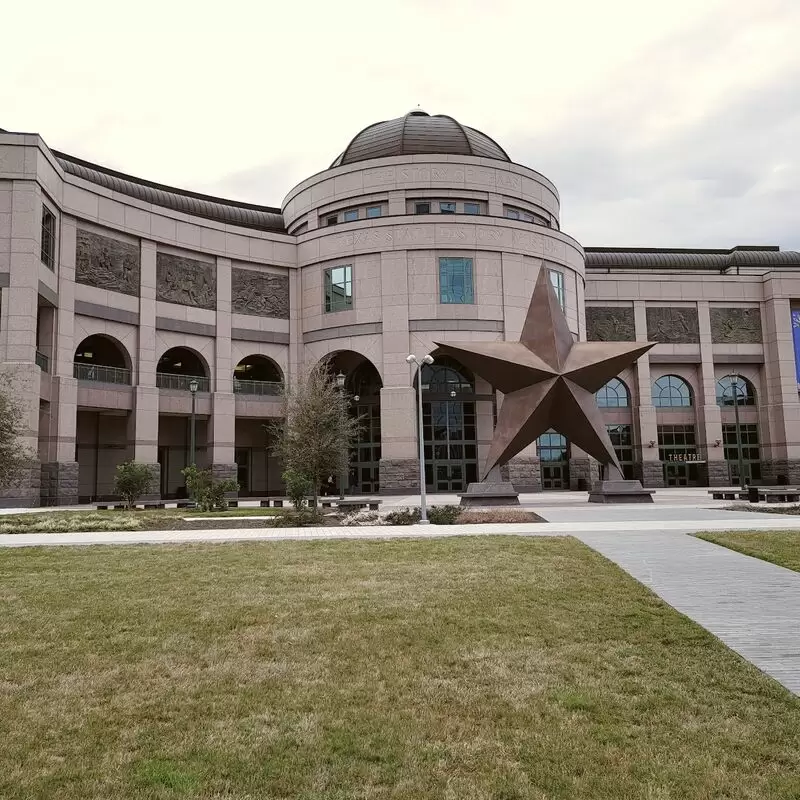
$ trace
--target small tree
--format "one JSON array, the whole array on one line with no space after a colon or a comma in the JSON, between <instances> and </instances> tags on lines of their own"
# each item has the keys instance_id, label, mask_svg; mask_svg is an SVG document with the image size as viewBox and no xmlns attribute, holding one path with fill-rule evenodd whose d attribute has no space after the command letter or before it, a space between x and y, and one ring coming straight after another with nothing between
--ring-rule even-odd
<instances>
[{"instance_id":1,"label":"small tree","mask_svg":"<svg viewBox=\"0 0 800 800\"><path fill-rule=\"evenodd\" d=\"M272 423L269 427L274 437L273 451L281 460L285 468L307 476L312 484L313 507L316 509L321 483L331 475L339 475L347 471L350 448L357 435L359 423L349 412L349 401L346 395L337 385L335 378L325 363L320 363L305 369L290 384L284 384L282 390L283 418Z\"/></svg>"},{"instance_id":2,"label":"small tree","mask_svg":"<svg viewBox=\"0 0 800 800\"><path fill-rule=\"evenodd\" d=\"M214 480L210 469L200 469L192 465L182 470L189 495L195 502L201 511L223 511L229 506L225 494L239 491L239 483L233 479Z\"/></svg>"},{"instance_id":3,"label":"small tree","mask_svg":"<svg viewBox=\"0 0 800 800\"><path fill-rule=\"evenodd\" d=\"M287 494L294 506L296 511L301 511L305 497L312 491L313 487L312 481L305 474L290 468L284 471L281 476L286 487Z\"/></svg>"},{"instance_id":4,"label":"small tree","mask_svg":"<svg viewBox=\"0 0 800 800\"><path fill-rule=\"evenodd\" d=\"M125 502L128 509L132 509L138 499L149 491L153 476L151 469L148 465L131 460L122 463L117 466L114 484L114 490Z\"/></svg>"},{"instance_id":5,"label":"small tree","mask_svg":"<svg viewBox=\"0 0 800 800\"><path fill-rule=\"evenodd\" d=\"M19 440L23 433L24 419L24 413L22 408L13 398L13 392L4 376L0 385L0 489L8 488L17 482L23 475L24 471L32 466L35 455L26 447L21 445Z\"/></svg>"}]
</instances>

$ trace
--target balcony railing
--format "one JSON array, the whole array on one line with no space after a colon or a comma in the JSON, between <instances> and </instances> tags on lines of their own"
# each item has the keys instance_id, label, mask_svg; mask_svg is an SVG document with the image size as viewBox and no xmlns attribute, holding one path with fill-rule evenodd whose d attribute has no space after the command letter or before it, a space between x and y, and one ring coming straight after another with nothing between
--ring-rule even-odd
<instances>
[{"instance_id":1,"label":"balcony railing","mask_svg":"<svg viewBox=\"0 0 800 800\"><path fill-rule=\"evenodd\" d=\"M209 392L210 388L210 383L209 379L203 376L180 375L168 373L158 372L156 377L157 388L181 391L190 391L190 383L195 380L198 386L197 392Z\"/></svg>"},{"instance_id":2,"label":"balcony railing","mask_svg":"<svg viewBox=\"0 0 800 800\"><path fill-rule=\"evenodd\" d=\"M130 369L75 362L74 365L74 377L79 380L121 385L131 385L131 373Z\"/></svg>"},{"instance_id":3,"label":"balcony railing","mask_svg":"<svg viewBox=\"0 0 800 800\"><path fill-rule=\"evenodd\" d=\"M233 384L234 393L238 394L258 396L280 396L282 383L278 382L234 379Z\"/></svg>"},{"instance_id":4,"label":"balcony railing","mask_svg":"<svg viewBox=\"0 0 800 800\"><path fill-rule=\"evenodd\" d=\"M35 356L35 362L37 366L39 366L42 371L49 373L49 357L40 351L36 351Z\"/></svg>"}]
</instances>

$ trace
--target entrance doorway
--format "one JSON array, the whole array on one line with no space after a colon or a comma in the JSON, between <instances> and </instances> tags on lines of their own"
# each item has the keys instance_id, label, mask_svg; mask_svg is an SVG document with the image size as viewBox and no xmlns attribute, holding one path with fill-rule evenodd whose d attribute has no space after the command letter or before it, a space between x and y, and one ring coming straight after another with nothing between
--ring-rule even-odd
<instances>
[{"instance_id":1,"label":"entrance doorway","mask_svg":"<svg viewBox=\"0 0 800 800\"><path fill-rule=\"evenodd\" d=\"M251 467L251 448L235 448L235 461L237 469L237 481L239 485L239 493L244 496L249 495L251 491L250 483Z\"/></svg>"},{"instance_id":2,"label":"entrance doorway","mask_svg":"<svg viewBox=\"0 0 800 800\"><path fill-rule=\"evenodd\" d=\"M548 431L540 436L537 442L537 450L540 459L542 482L542 489L547 490L560 490L569 489L569 444L567 439L561 434L552 431Z\"/></svg>"}]
</instances>

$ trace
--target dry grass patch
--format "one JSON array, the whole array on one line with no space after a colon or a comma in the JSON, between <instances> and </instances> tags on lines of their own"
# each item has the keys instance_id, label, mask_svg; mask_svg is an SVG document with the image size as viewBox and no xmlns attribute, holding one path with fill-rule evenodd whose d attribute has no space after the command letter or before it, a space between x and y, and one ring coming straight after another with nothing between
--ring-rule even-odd
<instances>
[{"instance_id":1,"label":"dry grass patch","mask_svg":"<svg viewBox=\"0 0 800 800\"><path fill-rule=\"evenodd\" d=\"M800 531L761 531L755 532L738 531L734 532L706 533L695 534L700 538L729 548L736 551L800 572Z\"/></svg>"},{"instance_id":2,"label":"dry grass patch","mask_svg":"<svg viewBox=\"0 0 800 800\"><path fill-rule=\"evenodd\" d=\"M488 509L484 511L462 511L458 517L457 524L514 523L524 523L545 522L544 519L534 512L521 509L509 509L499 508L497 509Z\"/></svg>"},{"instance_id":3,"label":"dry grass patch","mask_svg":"<svg viewBox=\"0 0 800 800\"><path fill-rule=\"evenodd\" d=\"M790 799L800 794L800 701L599 556L574 540L467 537L425 541L276 543L194 546L0 550L0 740L0 798L306 798L526 798L614 800L683 798Z\"/></svg>"}]
</instances>

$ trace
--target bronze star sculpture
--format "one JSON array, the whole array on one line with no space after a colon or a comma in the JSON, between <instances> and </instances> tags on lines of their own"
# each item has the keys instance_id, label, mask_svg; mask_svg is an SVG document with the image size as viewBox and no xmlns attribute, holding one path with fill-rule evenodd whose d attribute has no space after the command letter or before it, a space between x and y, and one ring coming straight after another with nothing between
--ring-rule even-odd
<instances>
[{"instance_id":1,"label":"bronze star sculpture","mask_svg":"<svg viewBox=\"0 0 800 800\"><path fill-rule=\"evenodd\" d=\"M543 266L538 277L519 342L436 343L442 352L451 355L504 394L490 450L482 474L484 481L493 468L503 465L546 431L553 428L601 463L614 468L613 479L621 480L622 476L619 463L594 395L612 378L652 347L654 343L603 342L575 342L548 276L548 271Z\"/></svg>"}]
</instances>

